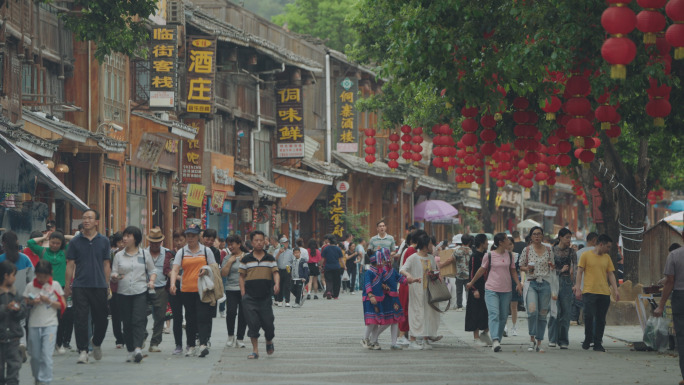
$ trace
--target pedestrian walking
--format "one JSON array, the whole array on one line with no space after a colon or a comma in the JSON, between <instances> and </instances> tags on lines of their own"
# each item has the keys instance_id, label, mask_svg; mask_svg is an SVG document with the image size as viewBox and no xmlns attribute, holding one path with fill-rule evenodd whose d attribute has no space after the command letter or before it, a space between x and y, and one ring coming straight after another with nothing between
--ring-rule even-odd
<instances>
[{"instance_id":1,"label":"pedestrian walking","mask_svg":"<svg viewBox=\"0 0 684 385\"><path fill-rule=\"evenodd\" d=\"M243 245L239 236L233 235L226 238L226 244L230 254L224 259L221 270L221 273L225 280L224 286L226 298L226 324L228 335L227 347L244 348L244 337L246 329L246 322L244 316L244 309L242 305L242 296L240 290L240 279L239 266L247 250ZM237 317L237 336L235 331L236 322Z\"/></svg>"},{"instance_id":2,"label":"pedestrian walking","mask_svg":"<svg viewBox=\"0 0 684 385\"><path fill-rule=\"evenodd\" d=\"M522 295L522 292L518 292L516 289L516 284L514 280L512 280L511 297L510 310L512 323L511 334L513 336L518 336L517 326L517 322L518 310L519 304L524 302ZM509 237L508 250L513 256L514 262L515 260L516 273L519 283L521 278L519 266L519 254L514 251L515 246L514 239L515 238ZM508 330L507 325L504 331L503 337L508 337Z\"/></svg>"},{"instance_id":3,"label":"pedestrian walking","mask_svg":"<svg viewBox=\"0 0 684 385\"><path fill-rule=\"evenodd\" d=\"M329 234L326 237L328 244L322 251L322 259L324 263L324 274L326 282L326 293L325 295L327 299L338 299L341 285L341 278L342 268L341 261L343 258L343 254L341 250L337 245L337 241L334 235Z\"/></svg>"},{"instance_id":4,"label":"pedestrian walking","mask_svg":"<svg viewBox=\"0 0 684 385\"><path fill-rule=\"evenodd\" d=\"M361 341L361 345L365 348L373 350L381 350L380 346L377 341L378 329L380 326L385 324L383 302L385 295L383 288L384 269L381 263L381 250L376 251L368 250L368 266L365 272L363 296L362 299L364 314L364 322L366 326L364 337Z\"/></svg>"},{"instance_id":5,"label":"pedestrian walking","mask_svg":"<svg viewBox=\"0 0 684 385\"><path fill-rule=\"evenodd\" d=\"M581 297L573 296L573 305L571 319L571 325L577 325L581 324L580 315L584 309L584 305ZM594 232L589 232L586 237L587 246L581 249L578 255L578 265L580 262L583 254L588 251L594 250L599 235ZM576 264L574 271L574 277L578 276L577 275L578 267ZM581 287L583 290L583 279L581 283Z\"/></svg>"},{"instance_id":6,"label":"pedestrian walking","mask_svg":"<svg viewBox=\"0 0 684 385\"><path fill-rule=\"evenodd\" d=\"M27 245L40 259L50 262L52 269L52 279L60 285L63 293L66 283L65 279L66 267L66 256L65 252L66 246L66 237L60 232L54 231L40 237L31 239L27 241ZM65 310L59 314L58 321L58 326L55 338L56 349L59 354L63 354L72 347L70 345L73 329L73 308L68 305ZM43 247L42 244L47 238L48 242L48 247ZM70 299L66 302L69 305Z\"/></svg>"},{"instance_id":7,"label":"pedestrian walking","mask_svg":"<svg viewBox=\"0 0 684 385\"><path fill-rule=\"evenodd\" d=\"M36 264L35 277L31 285L26 286L23 296L29 308L28 324L29 328L28 337L29 342L28 346L31 358L30 364L36 384L49 384L53 378L53 353L55 349L56 337L59 321L58 316L67 308L61 284L52 278L53 270L50 262L44 259Z\"/></svg>"},{"instance_id":8,"label":"pedestrian walking","mask_svg":"<svg viewBox=\"0 0 684 385\"><path fill-rule=\"evenodd\" d=\"M488 241L485 234L477 234L473 240L473 250L470 256L469 271L469 281L474 283L468 291L465 319L465 331L469 331L473 332L474 343L481 346L490 346L492 342L489 336L488 314L486 304L484 299L485 289L485 281L484 277L473 280L475 274L481 266L484 253L487 249L488 245Z\"/></svg>"},{"instance_id":9,"label":"pedestrian walking","mask_svg":"<svg viewBox=\"0 0 684 385\"><path fill-rule=\"evenodd\" d=\"M274 258L276 259L281 280L281 289L275 298L275 305L280 306L291 307L290 300L291 269L294 258L294 255L289 246L289 241L287 237L283 236L279 241L279 247L275 252Z\"/></svg>"},{"instance_id":10,"label":"pedestrian walking","mask_svg":"<svg viewBox=\"0 0 684 385\"><path fill-rule=\"evenodd\" d=\"M264 332L266 341L266 350L268 355L272 355L274 351L274 345L273 340L275 335L274 318L271 300L272 295L280 292L280 279L277 264L274 257L264 251L264 233L258 230L250 233L250 240L254 248L252 252L243 257L240 264L240 287L245 314L245 319L249 329L248 334L252 344L253 351L247 358L252 359L259 359L258 340L262 328Z\"/></svg>"},{"instance_id":11,"label":"pedestrian walking","mask_svg":"<svg viewBox=\"0 0 684 385\"><path fill-rule=\"evenodd\" d=\"M301 305L301 300L306 281L307 281L309 274L308 264L304 260L300 248L295 248L293 251L295 259L293 261L291 275L292 282L291 287L291 291L295 298L295 302L294 307L299 308Z\"/></svg>"},{"instance_id":12,"label":"pedestrian walking","mask_svg":"<svg viewBox=\"0 0 684 385\"><path fill-rule=\"evenodd\" d=\"M654 316L659 317L663 315L664 309L668 300L671 296L672 317L675 331L676 345L678 350L680 371L683 379L678 384L684 385L684 248L678 247L672 249L671 245L671 250L667 258L665 265L664 274L666 278L661 297L658 307L654 310Z\"/></svg>"},{"instance_id":13,"label":"pedestrian walking","mask_svg":"<svg viewBox=\"0 0 684 385\"><path fill-rule=\"evenodd\" d=\"M140 229L134 226L129 226L123 232L124 249L116 254L112 268L111 278L118 283L118 298L117 303L123 326L125 344L129 355L125 361L139 363L143 360L142 347L145 339L147 320L147 297L148 291L154 291L157 272L152 256L139 247L142 240L142 233Z\"/></svg>"},{"instance_id":14,"label":"pedestrian walking","mask_svg":"<svg viewBox=\"0 0 684 385\"><path fill-rule=\"evenodd\" d=\"M391 350L400 350L403 348L398 343L399 331L398 324L404 320L405 316L399 299L398 288L398 284L407 285L411 282L415 282L415 280L409 280L394 269L389 249L381 248L379 257L384 265L383 279L384 291L384 297L382 301L382 308L384 312L384 318L387 322L383 325L378 327L377 336L379 336L385 329L390 328L391 338ZM374 343L379 339L376 337Z\"/></svg>"},{"instance_id":15,"label":"pedestrian walking","mask_svg":"<svg viewBox=\"0 0 684 385\"><path fill-rule=\"evenodd\" d=\"M199 244L200 228L194 225L185 230L187 244L176 253L170 277L170 295L179 295L185 312L186 330L186 357L195 356L204 357L209 354L208 344L212 329L212 318L216 313L216 307L201 301L198 286L198 279L208 273L208 269L202 269L202 267L216 263L214 253L207 247ZM177 290L176 283L181 267L183 272L179 293ZM199 353L196 347L196 338L199 334Z\"/></svg>"},{"instance_id":16,"label":"pedestrian walking","mask_svg":"<svg viewBox=\"0 0 684 385\"><path fill-rule=\"evenodd\" d=\"M469 273L468 264L472 251L471 247L472 241L472 237L468 234L457 234L452 239L452 243L454 248L452 257L448 258L443 261L440 261L440 268L452 264L456 265L457 276L455 278L456 299L455 304L457 311L463 311L463 290L469 279Z\"/></svg>"},{"instance_id":17,"label":"pedestrian walking","mask_svg":"<svg viewBox=\"0 0 684 385\"><path fill-rule=\"evenodd\" d=\"M17 269L15 264L8 260L0 262L0 383L10 385L19 385L19 374L23 361L19 347L20 339L25 333L21 321L26 317L26 308L21 299L21 295L17 294L14 284L16 279L16 275Z\"/></svg>"},{"instance_id":18,"label":"pedestrian walking","mask_svg":"<svg viewBox=\"0 0 684 385\"><path fill-rule=\"evenodd\" d=\"M168 302L168 276L170 273L170 265L165 270L165 262L171 251L161 245L165 238L159 226L151 229L149 235L145 236L149 243L145 251L153 261L157 275L154 284L154 289L155 293L152 305L153 327L150 343L149 352L161 352L159 346L162 341L162 336L164 329L164 323L166 319L166 313Z\"/></svg>"},{"instance_id":19,"label":"pedestrian walking","mask_svg":"<svg viewBox=\"0 0 684 385\"><path fill-rule=\"evenodd\" d=\"M109 313L111 317L112 329L115 339L115 343L116 349L120 349L124 347L125 343L123 335L121 318L119 312L119 307L117 303L118 295L118 282L110 278L109 284L111 296L108 300L108 305ZM110 251L111 263L113 264L116 254L124 248L123 239L123 235L121 232L117 232L110 237L110 243L111 247Z\"/></svg>"},{"instance_id":20,"label":"pedestrian walking","mask_svg":"<svg viewBox=\"0 0 684 385\"><path fill-rule=\"evenodd\" d=\"M177 355L183 354L183 345L182 341L183 325L183 308L180 294L174 295L169 295L169 305L171 310L172 324L172 330L174 338L175 348L172 354ZM173 262L178 251L182 249L186 244L186 238L183 231L177 229L172 233L173 243L173 250L166 255L164 267L164 271L169 271L169 278L167 282L167 287L170 294L172 293L171 286L171 272L173 268ZM180 293L181 290L180 279L177 279L174 285L176 293Z\"/></svg>"},{"instance_id":21,"label":"pedestrian walking","mask_svg":"<svg viewBox=\"0 0 684 385\"><path fill-rule=\"evenodd\" d=\"M308 264L309 268L310 278L308 285L307 295L306 299L311 299L311 292L314 296L313 299L318 299L317 293L319 292L318 279L320 275L319 265L321 261L322 257L320 249L318 247L318 242L313 238L307 243L309 257Z\"/></svg>"},{"instance_id":22,"label":"pedestrian walking","mask_svg":"<svg viewBox=\"0 0 684 385\"><path fill-rule=\"evenodd\" d=\"M524 294L528 316L528 328L530 339L528 351L545 352L541 345L545 334L551 298L551 277L554 267L553 255L551 248L542 244L543 236L542 227L536 226L529 231L530 243L522 252L520 259L521 270L527 272L526 290Z\"/></svg>"},{"instance_id":23,"label":"pedestrian walking","mask_svg":"<svg viewBox=\"0 0 684 385\"><path fill-rule=\"evenodd\" d=\"M343 281L343 290L348 290L350 294L354 295L354 290L356 283L356 265L358 257L358 253L355 242L350 242L347 249L344 254L345 254L344 260L345 262L343 267L349 279Z\"/></svg>"},{"instance_id":24,"label":"pedestrian walking","mask_svg":"<svg viewBox=\"0 0 684 385\"><path fill-rule=\"evenodd\" d=\"M74 309L74 326L77 346L79 353L78 363L84 364L88 362L88 342L89 315L91 316L92 330L93 359L100 360L102 356L101 345L105 337L108 324L107 315L108 286L111 269L110 242L106 237L98 233L100 214L91 208L83 213L82 220L83 230L72 239L67 250L67 256L66 283L73 281L72 286L66 285L65 290L65 297L72 296Z\"/></svg>"},{"instance_id":25,"label":"pedestrian walking","mask_svg":"<svg viewBox=\"0 0 684 385\"><path fill-rule=\"evenodd\" d=\"M368 249L375 251L381 248L386 248L390 250L390 254L393 258L397 258L401 257L393 254L396 249L396 243L394 238L386 232L386 225L384 220L379 220L376 224L377 235L373 236L369 241L368 245ZM398 268L401 262L397 260L394 266Z\"/></svg>"},{"instance_id":26,"label":"pedestrian walking","mask_svg":"<svg viewBox=\"0 0 684 385\"><path fill-rule=\"evenodd\" d=\"M432 349L428 339L437 337L437 331L441 317L440 313L429 304L427 296L428 275L437 268L434 256L429 253L431 239L424 230L416 230L413 234L412 238L416 245L416 252L407 258L401 267L400 273L406 277L409 290L409 304L410 308L408 312L410 331L410 342L409 349L419 350Z\"/></svg>"},{"instance_id":27,"label":"pedestrian walking","mask_svg":"<svg viewBox=\"0 0 684 385\"><path fill-rule=\"evenodd\" d=\"M580 259L574 292L576 296L582 296L584 305L585 338L582 344L584 350L589 349L591 343L594 343L593 351L605 352L602 342L606 321L606 317L610 304L610 285L613 289L616 301L619 301L619 294L614 273L615 269L609 254L612 244L612 240L607 234L601 234L597 240L597 244L594 249L583 253ZM584 289L581 288L582 279L584 279Z\"/></svg>"},{"instance_id":28,"label":"pedestrian walking","mask_svg":"<svg viewBox=\"0 0 684 385\"><path fill-rule=\"evenodd\" d=\"M501 351L501 342L508 317L512 292L511 287L514 282L516 292L522 294L522 285L518 278L513 255L509 250L511 242L505 233L499 233L494 236L492 250L483 258L481 266L467 285L467 289L473 288L473 281L477 281L481 277L485 276L485 299L488 315L488 324L492 341L492 351L497 352Z\"/></svg>"},{"instance_id":29,"label":"pedestrian walking","mask_svg":"<svg viewBox=\"0 0 684 385\"><path fill-rule=\"evenodd\" d=\"M407 284L400 285L398 290L400 303L404 316L398 325L400 338L398 340L398 344L404 346L408 346L410 343L408 336L410 330L409 319L409 289ZM416 243L414 237L416 229L407 234L402 250L399 257L400 267L405 263L408 258L416 252Z\"/></svg>"},{"instance_id":30,"label":"pedestrian walking","mask_svg":"<svg viewBox=\"0 0 684 385\"><path fill-rule=\"evenodd\" d=\"M555 271L558 277L559 286L557 303L557 316L551 315L548 322L549 338L549 347L554 347L557 345L562 349L567 349L569 345L569 329L572 310L573 299L574 269L577 264L577 256L575 251L571 246L572 232L566 228L561 228L558 234L558 244L552 247L554 257Z\"/></svg>"}]
</instances>

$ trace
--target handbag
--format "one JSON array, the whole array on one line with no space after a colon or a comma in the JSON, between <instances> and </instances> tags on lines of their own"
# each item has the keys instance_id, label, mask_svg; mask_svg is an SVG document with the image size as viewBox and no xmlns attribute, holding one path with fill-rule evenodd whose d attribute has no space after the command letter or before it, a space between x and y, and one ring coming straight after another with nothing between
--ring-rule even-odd
<instances>
[{"instance_id":1,"label":"handbag","mask_svg":"<svg viewBox=\"0 0 684 385\"><path fill-rule=\"evenodd\" d=\"M153 306L157 298L157 295L155 291L148 288L146 296L147 300L148 310L148 315L151 314L150 307L154 307ZM146 258L144 250L143 251L143 263L145 268L146 280L146 285L149 281L149 275L148 270L146 264Z\"/></svg>"},{"instance_id":2,"label":"handbag","mask_svg":"<svg viewBox=\"0 0 684 385\"><path fill-rule=\"evenodd\" d=\"M442 312L448 310L450 306L451 298L451 293L447 286L445 282L440 278L439 273L429 272L428 277L427 292L428 302L431 307L437 311ZM436 303L448 301L446 308L444 311L440 310Z\"/></svg>"}]
</instances>

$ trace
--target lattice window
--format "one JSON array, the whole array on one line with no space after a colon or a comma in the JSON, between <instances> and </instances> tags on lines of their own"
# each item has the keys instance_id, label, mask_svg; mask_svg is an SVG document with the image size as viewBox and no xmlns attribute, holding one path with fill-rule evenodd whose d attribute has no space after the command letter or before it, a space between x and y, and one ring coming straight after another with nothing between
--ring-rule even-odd
<instances>
[{"instance_id":1,"label":"lattice window","mask_svg":"<svg viewBox=\"0 0 684 385\"><path fill-rule=\"evenodd\" d=\"M103 85L104 111L104 119L114 121L125 122L126 98L126 90L125 86L126 82L125 70L127 61L125 56L117 53L106 56L103 65L103 75L102 79Z\"/></svg>"}]
</instances>

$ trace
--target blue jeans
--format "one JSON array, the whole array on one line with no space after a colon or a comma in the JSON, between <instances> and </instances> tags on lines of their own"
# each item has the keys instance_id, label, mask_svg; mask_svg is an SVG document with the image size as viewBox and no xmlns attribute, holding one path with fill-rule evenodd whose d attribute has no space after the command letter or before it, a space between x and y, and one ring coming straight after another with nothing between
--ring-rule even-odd
<instances>
[{"instance_id":1,"label":"blue jeans","mask_svg":"<svg viewBox=\"0 0 684 385\"><path fill-rule=\"evenodd\" d=\"M572 290L573 285L569 276L559 276L559 290L557 304L557 317L551 316L548 321L549 339L549 343L557 343L562 346L569 346L569 324L570 322L574 296Z\"/></svg>"},{"instance_id":2,"label":"blue jeans","mask_svg":"<svg viewBox=\"0 0 684 385\"><path fill-rule=\"evenodd\" d=\"M55 347L58 325L42 327L30 327L28 335L28 350L31 358L30 362L33 376L37 382L42 382L51 383L53 374L53 354Z\"/></svg>"},{"instance_id":3,"label":"blue jeans","mask_svg":"<svg viewBox=\"0 0 684 385\"><path fill-rule=\"evenodd\" d=\"M485 301L488 313L488 322L491 339L501 341L504 329L506 325L509 312L512 293L510 292L496 292L486 289L485 290Z\"/></svg>"},{"instance_id":4,"label":"blue jeans","mask_svg":"<svg viewBox=\"0 0 684 385\"><path fill-rule=\"evenodd\" d=\"M543 340L547 323L547 318L550 305L551 295L550 284L546 281L539 282L535 281L530 281L526 297L526 308L528 315L528 325L529 335L534 337L539 341Z\"/></svg>"}]
</instances>

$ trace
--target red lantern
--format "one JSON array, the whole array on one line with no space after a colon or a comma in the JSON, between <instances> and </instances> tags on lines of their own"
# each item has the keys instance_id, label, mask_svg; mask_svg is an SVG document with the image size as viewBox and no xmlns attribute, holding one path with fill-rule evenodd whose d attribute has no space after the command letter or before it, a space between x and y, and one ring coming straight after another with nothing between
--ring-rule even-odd
<instances>
[{"instance_id":1,"label":"red lantern","mask_svg":"<svg viewBox=\"0 0 684 385\"><path fill-rule=\"evenodd\" d=\"M675 48L674 57L677 60L684 58L684 23L684 0L670 0L665 7L667 15L674 23L669 26L665 36L669 44Z\"/></svg>"},{"instance_id":2,"label":"red lantern","mask_svg":"<svg viewBox=\"0 0 684 385\"><path fill-rule=\"evenodd\" d=\"M592 124L587 119L581 118L574 118L570 120L566 128L569 134L575 136L591 136L594 132L594 128Z\"/></svg>"},{"instance_id":3,"label":"red lantern","mask_svg":"<svg viewBox=\"0 0 684 385\"><path fill-rule=\"evenodd\" d=\"M664 118L670 114L671 110L671 105L669 101L663 98L655 98L648 102L646 106L646 111L648 115L654 118L654 125L660 127L664 126Z\"/></svg>"},{"instance_id":4,"label":"red lantern","mask_svg":"<svg viewBox=\"0 0 684 385\"><path fill-rule=\"evenodd\" d=\"M638 0L637 2L644 10L637 14L636 21L636 28L644 34L643 42L646 44L652 44L656 43L656 34L664 29L666 25L666 17L655 9L662 8L665 4L666 0Z\"/></svg>"},{"instance_id":5,"label":"red lantern","mask_svg":"<svg viewBox=\"0 0 684 385\"><path fill-rule=\"evenodd\" d=\"M632 62L636 55L636 46L630 39L622 37L613 37L605 41L601 49L601 53L603 58L612 65L611 70L611 78L616 79L622 79L626 78L626 65Z\"/></svg>"},{"instance_id":6,"label":"red lantern","mask_svg":"<svg viewBox=\"0 0 684 385\"><path fill-rule=\"evenodd\" d=\"M621 6L612 6L603 11L601 18L601 24L608 33L612 35L628 35L635 27L637 22L637 18L634 13L629 7Z\"/></svg>"},{"instance_id":7,"label":"red lantern","mask_svg":"<svg viewBox=\"0 0 684 385\"><path fill-rule=\"evenodd\" d=\"M367 161L372 159L372 162L366 162L370 164L374 163L375 159L376 147L375 149L376 139L373 137L376 135L376 131L370 128L364 129L364 134L366 135L366 139L363 141L366 145L365 152L368 156L366 158Z\"/></svg>"},{"instance_id":8,"label":"red lantern","mask_svg":"<svg viewBox=\"0 0 684 385\"><path fill-rule=\"evenodd\" d=\"M562 103L559 98L555 96L550 96L552 97L544 99L544 104L542 108L543 111L546 112L546 120L554 120L556 112L560 110Z\"/></svg>"}]
</instances>

